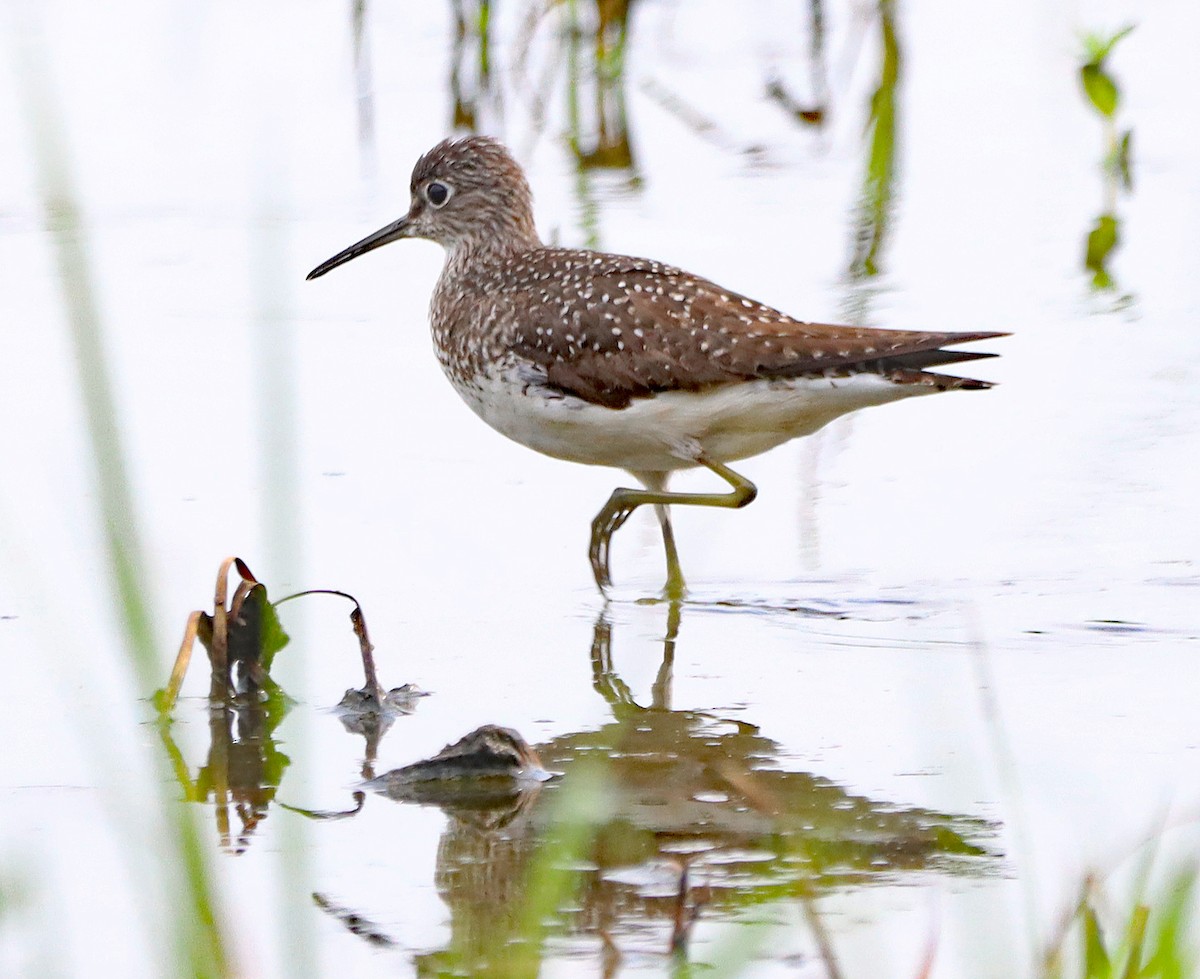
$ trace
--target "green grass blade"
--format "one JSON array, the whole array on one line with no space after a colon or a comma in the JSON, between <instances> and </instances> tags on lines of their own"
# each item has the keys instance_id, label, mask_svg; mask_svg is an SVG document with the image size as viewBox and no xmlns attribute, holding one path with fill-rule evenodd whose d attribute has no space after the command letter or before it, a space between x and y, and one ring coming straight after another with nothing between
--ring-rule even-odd
<instances>
[{"instance_id":1,"label":"green grass blade","mask_svg":"<svg viewBox=\"0 0 1200 979\"><path fill-rule=\"evenodd\" d=\"M60 114L46 75L46 55L39 24L33 20L18 51L18 75L26 87L22 104L27 116L39 195L60 283L66 321L73 345L78 384L83 403L99 500L98 514L107 556L112 605L123 635L126 664L143 693L153 689L162 671L152 631L150 609L143 582L141 552L133 497L124 462L123 443L102 338L103 330ZM161 797L165 829L183 874L175 864L167 872L175 912L166 917L172 931L176 973L182 976L221 977L233 974L218 921L207 852L202 846L195 817L166 793L169 782L163 779Z\"/></svg>"},{"instance_id":2,"label":"green grass blade","mask_svg":"<svg viewBox=\"0 0 1200 979\"><path fill-rule=\"evenodd\" d=\"M1157 919L1150 958L1138 975L1166 979L1191 979L1196 973L1196 949L1189 944L1196 934L1196 904L1197 866L1193 864L1180 871L1171 883Z\"/></svg>"},{"instance_id":3,"label":"green grass blade","mask_svg":"<svg viewBox=\"0 0 1200 979\"><path fill-rule=\"evenodd\" d=\"M1147 924L1149 917L1149 907L1138 903L1133 910L1127 930L1126 941L1128 948L1125 961L1125 966L1121 973L1121 979L1135 979L1139 974Z\"/></svg>"},{"instance_id":4,"label":"green grass blade","mask_svg":"<svg viewBox=\"0 0 1200 979\"><path fill-rule=\"evenodd\" d=\"M1105 946L1103 931L1094 909L1090 903L1086 903L1081 910L1083 921L1083 940L1084 974L1088 979L1109 979L1112 975L1112 964Z\"/></svg>"}]
</instances>

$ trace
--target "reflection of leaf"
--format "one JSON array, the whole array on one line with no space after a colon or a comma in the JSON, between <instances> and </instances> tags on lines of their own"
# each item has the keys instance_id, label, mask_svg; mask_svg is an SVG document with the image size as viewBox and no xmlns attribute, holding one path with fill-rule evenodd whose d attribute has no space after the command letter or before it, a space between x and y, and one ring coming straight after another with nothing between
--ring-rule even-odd
<instances>
[{"instance_id":1,"label":"reflection of leaf","mask_svg":"<svg viewBox=\"0 0 1200 979\"><path fill-rule=\"evenodd\" d=\"M1120 100L1120 93L1116 82L1106 69L1105 62L1117 43L1134 29L1133 25L1129 25L1107 37L1101 34L1090 34L1083 39L1084 55L1080 74L1082 85L1090 102L1104 117L1112 117Z\"/></svg>"},{"instance_id":2,"label":"reflection of leaf","mask_svg":"<svg viewBox=\"0 0 1200 979\"><path fill-rule=\"evenodd\" d=\"M1132 174L1131 151L1132 130L1126 130L1121 138L1116 153L1116 170L1126 191L1132 191L1133 187Z\"/></svg>"},{"instance_id":3,"label":"reflection of leaf","mask_svg":"<svg viewBox=\"0 0 1200 979\"><path fill-rule=\"evenodd\" d=\"M1086 60L1088 64L1099 65L1108 57L1115 45L1134 30L1135 25L1130 24L1108 37L1095 33L1085 36L1083 40Z\"/></svg>"},{"instance_id":4,"label":"reflection of leaf","mask_svg":"<svg viewBox=\"0 0 1200 979\"><path fill-rule=\"evenodd\" d=\"M1081 70L1081 78L1084 89L1089 99L1099 112L1108 117L1113 116L1119 101L1119 94L1116 84L1100 65L1095 63L1090 63L1083 66Z\"/></svg>"},{"instance_id":5,"label":"reflection of leaf","mask_svg":"<svg viewBox=\"0 0 1200 979\"><path fill-rule=\"evenodd\" d=\"M273 738L267 738L262 745L262 767L259 776L259 789L277 789L280 785L285 772L290 763L290 758L278 750L276 742Z\"/></svg>"},{"instance_id":6,"label":"reflection of leaf","mask_svg":"<svg viewBox=\"0 0 1200 979\"><path fill-rule=\"evenodd\" d=\"M1094 272L1093 283L1095 287L1103 289L1112 287L1113 281L1106 268L1108 258L1119 242L1119 221L1114 214L1103 214L1097 220L1095 225L1088 235L1085 262L1086 268Z\"/></svg>"}]
</instances>

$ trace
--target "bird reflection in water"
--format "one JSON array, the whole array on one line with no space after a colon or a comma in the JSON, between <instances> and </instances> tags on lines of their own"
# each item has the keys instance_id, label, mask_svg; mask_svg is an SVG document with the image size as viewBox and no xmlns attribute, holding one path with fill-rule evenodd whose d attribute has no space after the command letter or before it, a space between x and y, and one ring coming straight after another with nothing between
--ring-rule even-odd
<instances>
[{"instance_id":1,"label":"bird reflection in water","mask_svg":"<svg viewBox=\"0 0 1200 979\"><path fill-rule=\"evenodd\" d=\"M436 886L450 910L452 938L447 947L417 956L420 975L465 968L470 974L502 974L530 950L523 945L530 868L539 848L553 832L559 793L571 793L573 774L601 770L604 788L591 812L586 847L571 863L580 869L578 894L560 920L569 934L600 941L603 957L613 961L621 944L644 942L647 922L659 925L655 947L686 955L687 935L696 916L729 918L742 909L790 898L806 898L832 887L858 886L910 872L979 873L995 867L996 857L985 848L996 828L984 820L866 798L814 773L786 770L782 747L749 723L712 713L671 708L672 674L682 606L672 603L649 706L642 707L612 665L613 624L603 612L595 623L590 653L594 689L610 704L613 720L596 730L565 734L530 749L515 732L491 727L480 729L434 758L376 779L370 787L395 799L439 806L450 817L437 851ZM454 756L480 750L495 757L483 765L484 780L451 778ZM524 774L542 769L563 775L547 783Z\"/></svg>"}]
</instances>

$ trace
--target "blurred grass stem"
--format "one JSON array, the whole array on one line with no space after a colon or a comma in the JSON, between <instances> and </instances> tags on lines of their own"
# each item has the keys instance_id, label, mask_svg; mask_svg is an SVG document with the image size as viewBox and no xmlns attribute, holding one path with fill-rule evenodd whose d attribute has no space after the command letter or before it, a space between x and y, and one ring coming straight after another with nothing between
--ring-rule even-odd
<instances>
[{"instance_id":1,"label":"blurred grass stem","mask_svg":"<svg viewBox=\"0 0 1200 979\"><path fill-rule=\"evenodd\" d=\"M25 88L21 102L29 128L39 195L61 288L83 405L99 499L99 517L107 559L113 611L123 635L126 662L142 692L152 690L161 671L144 586L144 574L133 497L124 462L124 451L102 339L102 321L97 303L61 119L46 71L47 55L34 5L22 7L22 42L17 42L17 76ZM174 856L186 872L165 874L172 896L172 913L168 916L177 974L208 978L233 974L216 911L208 859L192 814L169 797L166 779L159 779L162 814Z\"/></svg>"}]
</instances>

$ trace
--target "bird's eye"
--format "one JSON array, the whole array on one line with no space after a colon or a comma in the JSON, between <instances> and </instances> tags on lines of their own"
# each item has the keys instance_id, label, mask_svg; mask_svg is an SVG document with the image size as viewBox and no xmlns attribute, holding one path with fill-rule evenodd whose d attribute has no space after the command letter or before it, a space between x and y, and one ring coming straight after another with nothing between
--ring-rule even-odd
<instances>
[{"instance_id":1,"label":"bird's eye","mask_svg":"<svg viewBox=\"0 0 1200 979\"><path fill-rule=\"evenodd\" d=\"M446 184L435 181L426 186L425 195L430 204L436 208L440 208L449 200L452 195L452 188Z\"/></svg>"}]
</instances>

